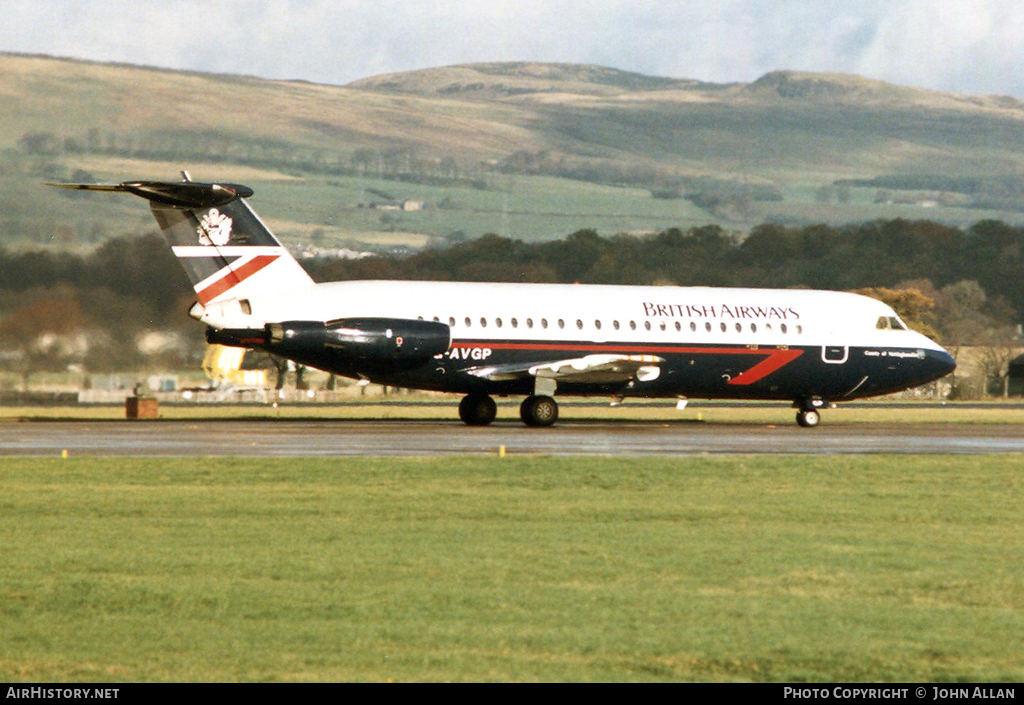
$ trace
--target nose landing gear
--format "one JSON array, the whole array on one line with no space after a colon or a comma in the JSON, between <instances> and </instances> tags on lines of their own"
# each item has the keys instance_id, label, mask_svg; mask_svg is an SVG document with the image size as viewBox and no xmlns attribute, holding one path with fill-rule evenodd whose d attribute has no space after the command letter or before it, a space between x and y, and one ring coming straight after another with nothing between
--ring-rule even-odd
<instances>
[{"instance_id":1,"label":"nose landing gear","mask_svg":"<svg viewBox=\"0 0 1024 705\"><path fill-rule=\"evenodd\" d=\"M805 399L798 400L793 404L799 409L796 416L796 421L801 427L808 428L812 428L819 425L821 418L819 408L825 405L824 401L816 399Z\"/></svg>"},{"instance_id":2,"label":"nose landing gear","mask_svg":"<svg viewBox=\"0 0 1024 705\"><path fill-rule=\"evenodd\" d=\"M802 410L797 413L796 420L799 425L806 428L815 427L820 423L820 413L816 410L810 409L812 410Z\"/></svg>"}]
</instances>

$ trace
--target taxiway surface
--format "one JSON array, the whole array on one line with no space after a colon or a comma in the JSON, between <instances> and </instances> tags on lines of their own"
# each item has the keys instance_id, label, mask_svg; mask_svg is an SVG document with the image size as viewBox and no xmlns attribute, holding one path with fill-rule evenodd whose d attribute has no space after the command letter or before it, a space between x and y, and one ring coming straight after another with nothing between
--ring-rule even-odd
<instances>
[{"instance_id":1,"label":"taxiway surface","mask_svg":"<svg viewBox=\"0 0 1024 705\"><path fill-rule=\"evenodd\" d=\"M936 424L932 425L837 424L808 429L791 426L722 424L694 422L566 422L547 429L530 429L514 421L481 428L467 427L456 421L249 420L239 421L47 421L0 424L0 456L79 456L234 456L267 457L481 455L496 454L501 446L509 454L650 456L708 454L831 454L904 453L967 454L1024 453L1024 429L1015 425Z\"/></svg>"}]
</instances>

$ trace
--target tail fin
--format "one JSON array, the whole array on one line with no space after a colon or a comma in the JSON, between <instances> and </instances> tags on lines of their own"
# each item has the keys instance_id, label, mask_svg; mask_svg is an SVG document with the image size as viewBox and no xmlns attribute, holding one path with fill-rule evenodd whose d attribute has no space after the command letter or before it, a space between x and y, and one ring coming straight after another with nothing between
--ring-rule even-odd
<instances>
[{"instance_id":1,"label":"tail fin","mask_svg":"<svg viewBox=\"0 0 1024 705\"><path fill-rule=\"evenodd\" d=\"M231 299L242 299L252 294L300 287L312 284L312 279L259 218L244 199L254 194L252 189L238 184L203 183L188 180L181 182L138 181L115 184L50 184L63 188L100 191L127 192L147 199L160 228L189 276L202 307Z\"/></svg>"}]
</instances>

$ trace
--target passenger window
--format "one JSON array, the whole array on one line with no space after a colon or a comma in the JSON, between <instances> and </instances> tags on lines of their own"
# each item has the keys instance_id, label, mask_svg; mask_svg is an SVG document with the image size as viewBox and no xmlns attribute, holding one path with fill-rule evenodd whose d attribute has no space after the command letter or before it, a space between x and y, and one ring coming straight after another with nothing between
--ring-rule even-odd
<instances>
[{"instance_id":1,"label":"passenger window","mask_svg":"<svg viewBox=\"0 0 1024 705\"><path fill-rule=\"evenodd\" d=\"M532 329L534 324L533 325L533 320L532 318L528 318L526 322L528 328Z\"/></svg>"},{"instance_id":2,"label":"passenger window","mask_svg":"<svg viewBox=\"0 0 1024 705\"><path fill-rule=\"evenodd\" d=\"M660 323L660 330L662 331L666 331L667 325L666 327L666 323L663 321L661 322Z\"/></svg>"},{"instance_id":3,"label":"passenger window","mask_svg":"<svg viewBox=\"0 0 1024 705\"><path fill-rule=\"evenodd\" d=\"M613 320L613 327L615 330L619 330L620 329L620 325L619 321L615 320Z\"/></svg>"},{"instance_id":4,"label":"passenger window","mask_svg":"<svg viewBox=\"0 0 1024 705\"><path fill-rule=\"evenodd\" d=\"M726 323L722 322L720 325L720 328L722 332L727 332L727 327Z\"/></svg>"},{"instance_id":5,"label":"passenger window","mask_svg":"<svg viewBox=\"0 0 1024 705\"><path fill-rule=\"evenodd\" d=\"M439 317L435 316L434 315L433 320L432 318L433 322L438 322L440 321Z\"/></svg>"},{"instance_id":6,"label":"passenger window","mask_svg":"<svg viewBox=\"0 0 1024 705\"><path fill-rule=\"evenodd\" d=\"M757 331L757 325L752 323L751 326L751 331L752 333L756 333Z\"/></svg>"},{"instance_id":7,"label":"passenger window","mask_svg":"<svg viewBox=\"0 0 1024 705\"><path fill-rule=\"evenodd\" d=\"M696 332L697 328L697 326L695 322L691 321L690 324L690 328L691 332Z\"/></svg>"},{"instance_id":8,"label":"passenger window","mask_svg":"<svg viewBox=\"0 0 1024 705\"><path fill-rule=\"evenodd\" d=\"M742 332L742 324L740 323L736 323L735 326L736 331L738 332Z\"/></svg>"},{"instance_id":9,"label":"passenger window","mask_svg":"<svg viewBox=\"0 0 1024 705\"><path fill-rule=\"evenodd\" d=\"M787 325L785 324L781 324L780 327L780 331L784 334L788 333L787 332Z\"/></svg>"},{"instance_id":10,"label":"passenger window","mask_svg":"<svg viewBox=\"0 0 1024 705\"><path fill-rule=\"evenodd\" d=\"M541 321L541 326L544 330L548 328L548 322L546 318L542 318Z\"/></svg>"},{"instance_id":11,"label":"passenger window","mask_svg":"<svg viewBox=\"0 0 1024 705\"><path fill-rule=\"evenodd\" d=\"M706 322L705 324L705 328L706 332L711 332L712 330L712 326L710 322Z\"/></svg>"},{"instance_id":12,"label":"passenger window","mask_svg":"<svg viewBox=\"0 0 1024 705\"><path fill-rule=\"evenodd\" d=\"M629 322L629 326L631 330L636 330L636 325L635 321L630 320L632 321Z\"/></svg>"},{"instance_id":13,"label":"passenger window","mask_svg":"<svg viewBox=\"0 0 1024 705\"><path fill-rule=\"evenodd\" d=\"M645 321L644 325L646 330L650 331L651 329L651 325L650 321Z\"/></svg>"},{"instance_id":14,"label":"passenger window","mask_svg":"<svg viewBox=\"0 0 1024 705\"><path fill-rule=\"evenodd\" d=\"M503 324L501 318L499 317L500 318L496 318L495 323L498 328L501 328Z\"/></svg>"},{"instance_id":15,"label":"passenger window","mask_svg":"<svg viewBox=\"0 0 1024 705\"><path fill-rule=\"evenodd\" d=\"M581 330L583 329L583 324L582 320L578 319L577 318L576 324L577 328Z\"/></svg>"},{"instance_id":16,"label":"passenger window","mask_svg":"<svg viewBox=\"0 0 1024 705\"><path fill-rule=\"evenodd\" d=\"M454 317L450 317L449 320L449 326L453 327L456 325L456 321Z\"/></svg>"},{"instance_id":17,"label":"passenger window","mask_svg":"<svg viewBox=\"0 0 1024 705\"><path fill-rule=\"evenodd\" d=\"M513 317L510 321L511 325L514 329L518 327L518 323L517 318Z\"/></svg>"},{"instance_id":18,"label":"passenger window","mask_svg":"<svg viewBox=\"0 0 1024 705\"><path fill-rule=\"evenodd\" d=\"M803 332L803 330L802 325L797 325L795 330L797 334L802 334Z\"/></svg>"},{"instance_id":19,"label":"passenger window","mask_svg":"<svg viewBox=\"0 0 1024 705\"><path fill-rule=\"evenodd\" d=\"M466 327L471 327L471 319L468 317L467 316L464 320L464 322Z\"/></svg>"},{"instance_id":20,"label":"passenger window","mask_svg":"<svg viewBox=\"0 0 1024 705\"><path fill-rule=\"evenodd\" d=\"M560 329L564 329L565 325L564 320L562 319L558 319L558 326Z\"/></svg>"},{"instance_id":21,"label":"passenger window","mask_svg":"<svg viewBox=\"0 0 1024 705\"><path fill-rule=\"evenodd\" d=\"M481 317L480 319L480 323L481 327L486 327L487 325L487 321L485 317Z\"/></svg>"},{"instance_id":22,"label":"passenger window","mask_svg":"<svg viewBox=\"0 0 1024 705\"><path fill-rule=\"evenodd\" d=\"M676 321L675 324L675 330L678 332L682 331L681 330L681 323L678 321Z\"/></svg>"},{"instance_id":23,"label":"passenger window","mask_svg":"<svg viewBox=\"0 0 1024 705\"><path fill-rule=\"evenodd\" d=\"M600 320L595 320L594 325L596 330L601 330L602 326L602 324Z\"/></svg>"}]
</instances>

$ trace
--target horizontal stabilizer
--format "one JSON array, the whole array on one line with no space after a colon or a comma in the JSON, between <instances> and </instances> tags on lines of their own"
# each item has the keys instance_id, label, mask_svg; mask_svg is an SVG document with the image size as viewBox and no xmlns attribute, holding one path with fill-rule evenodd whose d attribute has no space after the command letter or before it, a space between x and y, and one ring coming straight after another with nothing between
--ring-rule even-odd
<instances>
[{"instance_id":1,"label":"horizontal stabilizer","mask_svg":"<svg viewBox=\"0 0 1024 705\"><path fill-rule=\"evenodd\" d=\"M248 198L254 193L251 188L237 184L228 184L184 182L134 181L115 184L64 184L52 183L48 185L65 189L130 193L160 204L186 208L207 208L226 204L237 198Z\"/></svg>"},{"instance_id":2,"label":"horizontal stabilizer","mask_svg":"<svg viewBox=\"0 0 1024 705\"><path fill-rule=\"evenodd\" d=\"M270 293L309 286L314 282L294 258L253 211L246 199L254 193L250 187L232 183L192 182L187 172L182 172L185 181L127 181L115 184L48 184L65 189L105 192L125 192L147 199L154 218L193 285L198 301L189 314L215 328L263 328L264 319L253 316L251 298Z\"/></svg>"}]
</instances>

